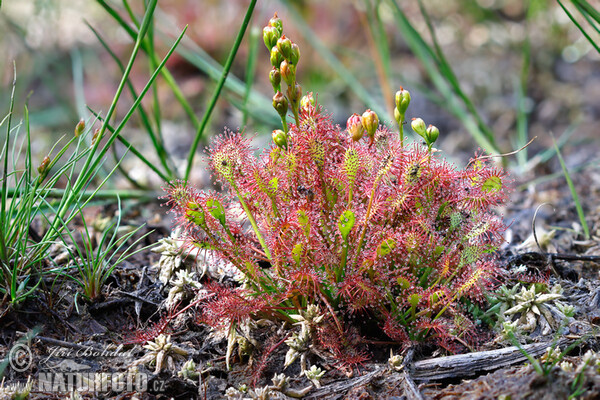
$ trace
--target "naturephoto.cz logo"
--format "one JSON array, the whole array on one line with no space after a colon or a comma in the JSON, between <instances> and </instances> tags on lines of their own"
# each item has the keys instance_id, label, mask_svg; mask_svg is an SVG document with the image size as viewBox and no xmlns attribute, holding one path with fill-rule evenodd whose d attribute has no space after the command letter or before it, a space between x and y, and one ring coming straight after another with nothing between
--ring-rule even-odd
<instances>
[{"instance_id":1,"label":"naturephoto.cz logo","mask_svg":"<svg viewBox=\"0 0 600 400\"><path fill-rule=\"evenodd\" d=\"M120 347L114 350L101 350L83 346L73 349L57 346L49 348L48 354L41 357L35 365L32 350L26 343L16 343L8 353L8 364L12 370L18 373L25 373L35 367L38 372L36 377L33 381L33 389L44 393L57 393L84 392L103 393L142 392L150 391L158 393L164 391L164 381L149 378L148 374L142 372L132 363L133 355L130 351L121 351ZM121 364L126 366L125 371L99 372L92 365L99 365L92 360L99 358L110 358L119 359Z\"/></svg>"},{"instance_id":2,"label":"naturephoto.cz logo","mask_svg":"<svg viewBox=\"0 0 600 400\"><path fill-rule=\"evenodd\" d=\"M92 372L39 372L38 379L38 390L41 392L71 392L75 391L94 392L114 392L118 393L123 392L144 392L148 390L148 378L146 374L131 370L126 372L116 373Z\"/></svg>"}]
</instances>

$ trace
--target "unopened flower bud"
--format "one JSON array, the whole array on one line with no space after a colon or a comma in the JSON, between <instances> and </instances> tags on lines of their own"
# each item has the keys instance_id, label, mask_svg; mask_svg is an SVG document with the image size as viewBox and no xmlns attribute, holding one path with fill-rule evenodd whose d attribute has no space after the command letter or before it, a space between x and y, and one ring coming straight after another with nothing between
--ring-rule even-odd
<instances>
[{"instance_id":1,"label":"unopened flower bud","mask_svg":"<svg viewBox=\"0 0 600 400\"><path fill-rule=\"evenodd\" d=\"M283 94L279 91L273 96L273 106L280 116L283 118L286 116L288 109L288 101Z\"/></svg>"},{"instance_id":2,"label":"unopened flower bud","mask_svg":"<svg viewBox=\"0 0 600 400\"><path fill-rule=\"evenodd\" d=\"M411 124L412 129L419 135L425 139L426 137L426 125L424 121L420 118L413 118Z\"/></svg>"},{"instance_id":3,"label":"unopened flower bud","mask_svg":"<svg viewBox=\"0 0 600 400\"><path fill-rule=\"evenodd\" d=\"M289 85L293 85L295 81L296 73L296 69L295 65L291 64L286 60L283 60L281 64L280 65L281 76L285 82Z\"/></svg>"},{"instance_id":4,"label":"unopened flower bud","mask_svg":"<svg viewBox=\"0 0 600 400\"><path fill-rule=\"evenodd\" d=\"M309 107L309 105L313 107L315 107L315 100L312 92L309 92L301 98L300 103L300 108L305 109Z\"/></svg>"},{"instance_id":5,"label":"unopened flower bud","mask_svg":"<svg viewBox=\"0 0 600 400\"><path fill-rule=\"evenodd\" d=\"M411 99L409 91L404 89L405 88L400 87L400 90L396 92L395 99L395 101L396 107L401 115L404 115L410 103Z\"/></svg>"},{"instance_id":6,"label":"unopened flower bud","mask_svg":"<svg viewBox=\"0 0 600 400\"><path fill-rule=\"evenodd\" d=\"M302 97L302 90L301 86L297 83L291 88L291 94L290 98L293 103L299 105L301 97Z\"/></svg>"},{"instance_id":7,"label":"unopened flower bud","mask_svg":"<svg viewBox=\"0 0 600 400\"><path fill-rule=\"evenodd\" d=\"M283 25L282 20L278 17L276 12L275 12L273 17L269 20L269 26L273 27L277 29L278 34L277 38L281 37L283 30Z\"/></svg>"},{"instance_id":8,"label":"unopened flower bud","mask_svg":"<svg viewBox=\"0 0 600 400\"><path fill-rule=\"evenodd\" d=\"M282 55L277 46L275 46L271 48L270 59L271 65L278 68L284 59Z\"/></svg>"},{"instance_id":9,"label":"unopened flower bud","mask_svg":"<svg viewBox=\"0 0 600 400\"><path fill-rule=\"evenodd\" d=\"M394 108L394 117L400 124L401 118L402 120L402 115L401 115L399 110L397 109L399 108Z\"/></svg>"},{"instance_id":10,"label":"unopened flower bud","mask_svg":"<svg viewBox=\"0 0 600 400\"><path fill-rule=\"evenodd\" d=\"M269 74L269 79L272 85L275 92L279 91L280 90L281 80L281 74L279 70L275 67L273 67Z\"/></svg>"},{"instance_id":11,"label":"unopened flower bud","mask_svg":"<svg viewBox=\"0 0 600 400\"><path fill-rule=\"evenodd\" d=\"M278 39L276 43L279 50L285 59L289 60L292 51L291 46L292 48L292 41L284 35Z\"/></svg>"},{"instance_id":12,"label":"unopened flower bud","mask_svg":"<svg viewBox=\"0 0 600 400\"><path fill-rule=\"evenodd\" d=\"M94 132L92 138L91 144L92 146L96 144L97 140L99 140L99 139L101 128L97 128Z\"/></svg>"},{"instance_id":13,"label":"unopened flower bud","mask_svg":"<svg viewBox=\"0 0 600 400\"><path fill-rule=\"evenodd\" d=\"M429 125L426 131L426 135L425 139L426 139L428 145L430 145L434 143L437 139L439 135L439 129L433 125Z\"/></svg>"},{"instance_id":14,"label":"unopened flower bud","mask_svg":"<svg viewBox=\"0 0 600 400\"><path fill-rule=\"evenodd\" d=\"M37 169L39 174L40 174L40 179L44 179L48 172L48 167L50 163L51 160L50 160L49 156L45 156L41 163L40 164Z\"/></svg>"},{"instance_id":15,"label":"unopened flower bud","mask_svg":"<svg viewBox=\"0 0 600 400\"><path fill-rule=\"evenodd\" d=\"M377 115L373 110L367 109L363 114L361 119L362 125L367 132L368 135L372 140L379 125L379 120Z\"/></svg>"},{"instance_id":16,"label":"unopened flower bud","mask_svg":"<svg viewBox=\"0 0 600 400\"><path fill-rule=\"evenodd\" d=\"M300 57L300 52L299 47L296 43L292 43L291 47L291 51L289 59L289 62L294 65L297 65L298 62Z\"/></svg>"},{"instance_id":17,"label":"unopened flower bud","mask_svg":"<svg viewBox=\"0 0 600 400\"><path fill-rule=\"evenodd\" d=\"M271 26L267 26L263 28L263 39L264 43L268 50L272 49L277 43L277 41L279 37L278 30L274 27Z\"/></svg>"},{"instance_id":18,"label":"unopened flower bud","mask_svg":"<svg viewBox=\"0 0 600 400\"><path fill-rule=\"evenodd\" d=\"M85 129L85 120L83 119L81 119L77 124L74 130L74 134L76 138L77 137L81 135Z\"/></svg>"},{"instance_id":19,"label":"unopened flower bud","mask_svg":"<svg viewBox=\"0 0 600 400\"><path fill-rule=\"evenodd\" d=\"M277 129L272 132L272 138L274 142L279 148L283 149L287 148L287 138L285 133L283 130Z\"/></svg>"},{"instance_id":20,"label":"unopened flower bud","mask_svg":"<svg viewBox=\"0 0 600 400\"><path fill-rule=\"evenodd\" d=\"M347 131L350 135L353 140L356 141L360 140L364 134L364 129L362 123L362 119L360 115L355 113L347 119Z\"/></svg>"}]
</instances>

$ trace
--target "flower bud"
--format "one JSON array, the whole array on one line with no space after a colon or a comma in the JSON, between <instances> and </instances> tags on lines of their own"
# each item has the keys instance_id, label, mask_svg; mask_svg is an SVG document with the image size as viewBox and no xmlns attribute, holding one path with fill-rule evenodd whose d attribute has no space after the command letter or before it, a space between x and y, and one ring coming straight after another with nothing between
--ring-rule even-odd
<instances>
[{"instance_id":1,"label":"flower bud","mask_svg":"<svg viewBox=\"0 0 600 400\"><path fill-rule=\"evenodd\" d=\"M288 85L293 85L295 81L296 73L296 69L295 65L291 64L286 60L283 60L280 66L281 75L283 79L287 84Z\"/></svg>"},{"instance_id":2,"label":"flower bud","mask_svg":"<svg viewBox=\"0 0 600 400\"><path fill-rule=\"evenodd\" d=\"M300 103L300 108L305 109L309 107L309 105L313 107L315 107L315 100L312 92L309 92L301 98Z\"/></svg>"},{"instance_id":3,"label":"flower bud","mask_svg":"<svg viewBox=\"0 0 600 400\"><path fill-rule=\"evenodd\" d=\"M287 138L285 133L283 130L277 129L272 132L272 138L274 142L279 148L283 149L287 148Z\"/></svg>"},{"instance_id":4,"label":"flower bud","mask_svg":"<svg viewBox=\"0 0 600 400\"><path fill-rule=\"evenodd\" d=\"M98 139L99 141L100 135L101 128L97 128L94 132L92 137L91 144L93 147L96 143Z\"/></svg>"},{"instance_id":5,"label":"flower bud","mask_svg":"<svg viewBox=\"0 0 600 400\"><path fill-rule=\"evenodd\" d=\"M284 35L278 39L276 43L278 49L285 59L289 60L292 51L291 46L292 48L292 41Z\"/></svg>"},{"instance_id":6,"label":"flower bud","mask_svg":"<svg viewBox=\"0 0 600 400\"><path fill-rule=\"evenodd\" d=\"M401 116L399 109L398 111L398 108L394 108L394 116L395 120L400 122L402 118L402 114Z\"/></svg>"},{"instance_id":7,"label":"flower bud","mask_svg":"<svg viewBox=\"0 0 600 400\"><path fill-rule=\"evenodd\" d=\"M437 139L439 135L439 129L433 125L429 125L426 131L425 141L426 140L428 145L430 145L434 143Z\"/></svg>"},{"instance_id":8,"label":"flower bud","mask_svg":"<svg viewBox=\"0 0 600 400\"><path fill-rule=\"evenodd\" d=\"M85 120L83 119L81 119L77 124L74 130L74 136L77 137L81 135L85 129Z\"/></svg>"},{"instance_id":9,"label":"flower bud","mask_svg":"<svg viewBox=\"0 0 600 400\"><path fill-rule=\"evenodd\" d=\"M40 164L37 169L39 174L40 174L39 179L40 183L47 176L50 162L51 162L49 156L45 156L41 163Z\"/></svg>"},{"instance_id":10,"label":"flower bud","mask_svg":"<svg viewBox=\"0 0 600 400\"><path fill-rule=\"evenodd\" d=\"M279 70L275 67L273 67L269 74L269 79L273 87L274 91L276 91L276 92L280 90L281 80L281 74Z\"/></svg>"},{"instance_id":11,"label":"flower bud","mask_svg":"<svg viewBox=\"0 0 600 400\"><path fill-rule=\"evenodd\" d=\"M288 110L288 101L283 94L279 91L273 96L273 106L278 113L281 117L281 118L285 118L286 115Z\"/></svg>"},{"instance_id":12,"label":"flower bud","mask_svg":"<svg viewBox=\"0 0 600 400\"><path fill-rule=\"evenodd\" d=\"M411 99L409 91L405 90L404 88L400 87L400 90L396 92L395 99L395 101L396 107L401 115L404 115L410 103Z\"/></svg>"},{"instance_id":13,"label":"flower bud","mask_svg":"<svg viewBox=\"0 0 600 400\"><path fill-rule=\"evenodd\" d=\"M347 123L347 131L350 135L353 140L356 141L360 140L364 134L364 129L362 123L362 119L360 115L354 113L348 118Z\"/></svg>"},{"instance_id":14,"label":"flower bud","mask_svg":"<svg viewBox=\"0 0 600 400\"><path fill-rule=\"evenodd\" d=\"M275 12L273 17L269 20L269 26L273 27L277 30L278 36L277 34L277 38L281 37L283 30L283 25L282 20L278 17L276 12Z\"/></svg>"},{"instance_id":15,"label":"flower bud","mask_svg":"<svg viewBox=\"0 0 600 400\"><path fill-rule=\"evenodd\" d=\"M278 32L276 28L271 26L267 26L263 28L263 39L264 43L268 50L272 49L277 43L277 41L279 37Z\"/></svg>"},{"instance_id":16,"label":"flower bud","mask_svg":"<svg viewBox=\"0 0 600 400\"><path fill-rule=\"evenodd\" d=\"M284 59L281 53L278 48L278 47L275 46L271 48L270 59L271 65L277 68L279 67L281 63Z\"/></svg>"},{"instance_id":17,"label":"flower bud","mask_svg":"<svg viewBox=\"0 0 600 400\"><path fill-rule=\"evenodd\" d=\"M287 89L290 93L290 101L295 104L299 105L301 97L302 97L302 90L301 86L297 83L295 85Z\"/></svg>"},{"instance_id":18,"label":"flower bud","mask_svg":"<svg viewBox=\"0 0 600 400\"><path fill-rule=\"evenodd\" d=\"M291 48L291 52L289 60L290 63L294 65L297 65L298 62L300 57L300 52L299 47L296 43L292 43Z\"/></svg>"},{"instance_id":19,"label":"flower bud","mask_svg":"<svg viewBox=\"0 0 600 400\"><path fill-rule=\"evenodd\" d=\"M377 115L373 110L367 109L362 116L362 124L363 128L367 131L368 136L373 139L379 124L379 120Z\"/></svg>"},{"instance_id":20,"label":"flower bud","mask_svg":"<svg viewBox=\"0 0 600 400\"><path fill-rule=\"evenodd\" d=\"M424 121L420 118L413 118L411 124L412 129L419 135L425 139L426 137L426 125Z\"/></svg>"}]
</instances>

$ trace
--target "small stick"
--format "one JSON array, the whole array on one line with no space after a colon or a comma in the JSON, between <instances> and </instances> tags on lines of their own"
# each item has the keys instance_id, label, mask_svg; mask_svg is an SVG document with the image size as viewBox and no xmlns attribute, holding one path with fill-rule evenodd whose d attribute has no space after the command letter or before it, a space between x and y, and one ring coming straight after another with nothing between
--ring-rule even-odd
<instances>
[{"instance_id":1,"label":"small stick","mask_svg":"<svg viewBox=\"0 0 600 400\"><path fill-rule=\"evenodd\" d=\"M48 344L58 346L65 348L68 348L79 351L99 351L100 349L91 346L87 346L56 339L51 338L42 336L36 336L36 339Z\"/></svg>"},{"instance_id":2,"label":"small stick","mask_svg":"<svg viewBox=\"0 0 600 400\"><path fill-rule=\"evenodd\" d=\"M523 150L527 147L536 139L537 139L537 136L535 136L526 144L517 150L507 153L495 155L490 155L479 157L475 159L473 159L467 164L466 168L468 168L471 163L475 161L477 161L498 157L504 157L508 156L513 155Z\"/></svg>"}]
</instances>

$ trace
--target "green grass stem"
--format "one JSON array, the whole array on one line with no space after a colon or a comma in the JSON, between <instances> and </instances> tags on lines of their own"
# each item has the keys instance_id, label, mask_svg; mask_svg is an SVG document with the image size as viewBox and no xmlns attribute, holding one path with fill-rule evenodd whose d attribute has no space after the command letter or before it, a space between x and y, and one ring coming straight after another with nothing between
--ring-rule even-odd
<instances>
[{"instance_id":1,"label":"green grass stem","mask_svg":"<svg viewBox=\"0 0 600 400\"><path fill-rule=\"evenodd\" d=\"M188 153L186 170L184 176L184 181L188 180L192 169L195 156L198 145L204 133L206 127L218 100L238 50L240 46L246 30L248 26L256 4L257 0L251 0L246 11L245 17L239 30L224 66L222 75L218 82L212 97L204 114L203 118L194 138L193 142Z\"/></svg>"},{"instance_id":2,"label":"green grass stem","mask_svg":"<svg viewBox=\"0 0 600 400\"><path fill-rule=\"evenodd\" d=\"M578 195L563 158L557 145L555 140L554 142L554 148L562 169L570 191L573 198L578 216L586 239L590 239L590 233L589 228L585 219L585 215L579 199Z\"/></svg>"}]
</instances>

